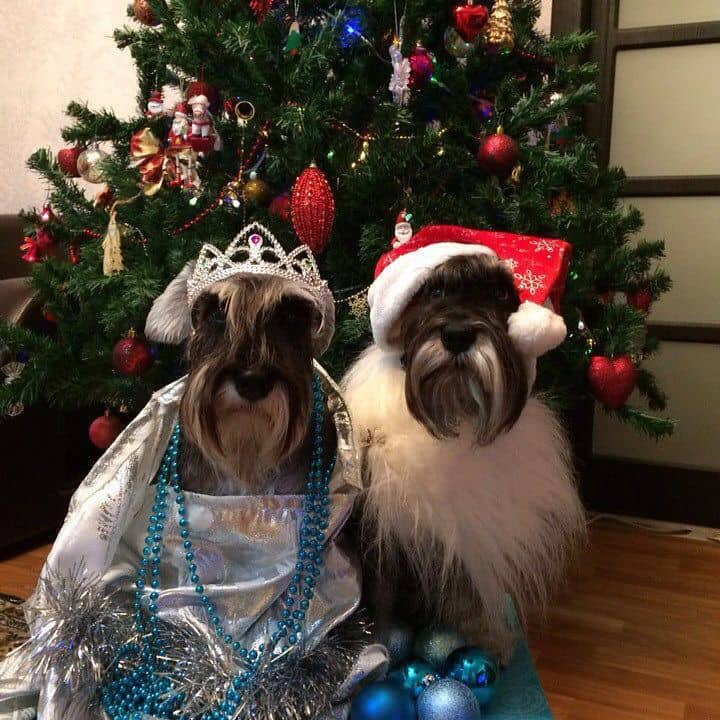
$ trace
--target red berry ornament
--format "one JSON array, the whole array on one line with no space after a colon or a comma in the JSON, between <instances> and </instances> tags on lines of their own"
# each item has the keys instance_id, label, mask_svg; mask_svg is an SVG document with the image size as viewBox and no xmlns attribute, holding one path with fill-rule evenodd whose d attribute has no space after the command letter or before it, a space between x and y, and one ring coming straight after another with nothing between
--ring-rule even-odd
<instances>
[{"instance_id":1,"label":"red berry ornament","mask_svg":"<svg viewBox=\"0 0 720 720\"><path fill-rule=\"evenodd\" d=\"M122 431L124 426L123 422L116 416L112 415L107 410L105 414L95 419L90 425L88 431L89 438L95 447L104 450L110 446Z\"/></svg>"},{"instance_id":2,"label":"red berry ornament","mask_svg":"<svg viewBox=\"0 0 720 720\"><path fill-rule=\"evenodd\" d=\"M427 50L420 46L417 46L410 55L409 60L411 70L409 82L409 87L416 89L424 86L431 80L434 70L434 64L432 55Z\"/></svg>"},{"instance_id":3,"label":"red berry ornament","mask_svg":"<svg viewBox=\"0 0 720 720\"><path fill-rule=\"evenodd\" d=\"M63 173L69 177L81 177L77 167L77 162L80 155L84 149L80 145L68 148L64 148L59 151L57 155L57 163Z\"/></svg>"},{"instance_id":4,"label":"red berry ornament","mask_svg":"<svg viewBox=\"0 0 720 720\"><path fill-rule=\"evenodd\" d=\"M477 159L482 168L491 174L502 178L510 174L518 159L519 150L517 142L512 138L504 134L501 126L495 134L489 135L482 140L477 152Z\"/></svg>"},{"instance_id":5,"label":"red berry ornament","mask_svg":"<svg viewBox=\"0 0 720 720\"><path fill-rule=\"evenodd\" d=\"M453 20L454 26L457 31L466 42L471 42L480 34L487 23L489 15L488 10L481 4L473 4L473 0L469 0L466 4L456 6L453 11Z\"/></svg>"},{"instance_id":6,"label":"red berry ornament","mask_svg":"<svg viewBox=\"0 0 720 720\"><path fill-rule=\"evenodd\" d=\"M313 164L302 172L298 178L292 191L290 209L293 226L296 233L301 242L309 246L313 253L318 254L324 250L332 230L335 209L334 198L331 188L323 172Z\"/></svg>"},{"instance_id":7,"label":"red berry ornament","mask_svg":"<svg viewBox=\"0 0 720 720\"><path fill-rule=\"evenodd\" d=\"M650 306L652 302L652 295L648 289L641 289L627 294L627 304L636 309L645 313L649 312Z\"/></svg>"},{"instance_id":8,"label":"red berry ornament","mask_svg":"<svg viewBox=\"0 0 720 720\"><path fill-rule=\"evenodd\" d=\"M637 370L630 356L626 354L612 358L597 355L591 357L587 373L589 383L595 397L607 407L613 409L617 409L624 405L634 388L637 380Z\"/></svg>"},{"instance_id":9,"label":"red berry ornament","mask_svg":"<svg viewBox=\"0 0 720 720\"><path fill-rule=\"evenodd\" d=\"M290 219L291 196L288 191L277 196L270 202L269 209L269 213L273 216L278 218L284 222L288 222Z\"/></svg>"},{"instance_id":10,"label":"red berry ornament","mask_svg":"<svg viewBox=\"0 0 720 720\"><path fill-rule=\"evenodd\" d=\"M143 340L137 337L132 330L127 337L119 339L114 347L112 355L112 364L114 369L119 373L126 376L138 376L142 375L150 369L154 362L154 357L148 344Z\"/></svg>"}]
</instances>

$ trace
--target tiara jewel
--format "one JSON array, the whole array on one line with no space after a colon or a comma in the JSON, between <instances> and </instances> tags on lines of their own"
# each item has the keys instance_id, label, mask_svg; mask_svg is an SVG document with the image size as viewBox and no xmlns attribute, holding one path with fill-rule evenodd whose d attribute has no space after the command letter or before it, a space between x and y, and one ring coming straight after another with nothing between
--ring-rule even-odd
<instances>
[{"instance_id":1,"label":"tiara jewel","mask_svg":"<svg viewBox=\"0 0 720 720\"><path fill-rule=\"evenodd\" d=\"M326 301L331 294L326 281L321 278L314 256L308 246L302 244L287 254L272 233L260 223L254 222L241 230L224 252L210 244L204 244L201 250L192 275L188 282L188 302L191 306L205 288L216 282L238 274L270 275L284 278L301 284L322 303Z\"/></svg>"}]
</instances>

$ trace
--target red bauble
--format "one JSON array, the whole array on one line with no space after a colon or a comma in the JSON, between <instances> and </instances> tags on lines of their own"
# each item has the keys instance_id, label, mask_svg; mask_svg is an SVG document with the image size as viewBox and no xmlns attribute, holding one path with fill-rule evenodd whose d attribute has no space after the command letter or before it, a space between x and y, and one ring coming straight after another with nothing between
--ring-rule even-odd
<instances>
[{"instance_id":1,"label":"red bauble","mask_svg":"<svg viewBox=\"0 0 720 720\"><path fill-rule=\"evenodd\" d=\"M638 372L630 356L626 354L612 358L597 355L591 357L587 373L588 380L595 397L607 407L613 409L620 408L625 403L635 387Z\"/></svg>"},{"instance_id":2,"label":"red bauble","mask_svg":"<svg viewBox=\"0 0 720 720\"><path fill-rule=\"evenodd\" d=\"M472 42L481 32L488 20L489 14L487 9L482 4L472 5L472 0L468 0L468 4L456 6L453 11L453 18L454 26L457 31L466 42Z\"/></svg>"},{"instance_id":3,"label":"red bauble","mask_svg":"<svg viewBox=\"0 0 720 720\"><path fill-rule=\"evenodd\" d=\"M250 6L255 16L258 23L264 22L263 21L270 10L274 0L250 0Z\"/></svg>"},{"instance_id":4,"label":"red bauble","mask_svg":"<svg viewBox=\"0 0 720 720\"><path fill-rule=\"evenodd\" d=\"M143 340L131 333L128 337L122 338L118 340L113 349L112 358L112 364L114 369L119 373L126 376L138 376L142 375L150 369L154 362L154 357L148 344Z\"/></svg>"},{"instance_id":5,"label":"red bauble","mask_svg":"<svg viewBox=\"0 0 720 720\"><path fill-rule=\"evenodd\" d=\"M159 24L159 20L150 7L147 0L134 0L134 7L133 11L135 19L141 23L150 26L154 26Z\"/></svg>"},{"instance_id":6,"label":"red bauble","mask_svg":"<svg viewBox=\"0 0 720 720\"><path fill-rule=\"evenodd\" d=\"M269 209L270 216L271 215L278 218L284 222L288 222L290 220L291 206L291 196L288 191L277 196L270 202Z\"/></svg>"},{"instance_id":7,"label":"red bauble","mask_svg":"<svg viewBox=\"0 0 720 720\"><path fill-rule=\"evenodd\" d=\"M209 83L203 80L199 80L190 83L186 89L186 99L189 100L193 97L203 95L208 99L210 106L209 110L213 113L217 112L220 105L220 97L216 88Z\"/></svg>"},{"instance_id":8,"label":"red bauble","mask_svg":"<svg viewBox=\"0 0 720 720\"><path fill-rule=\"evenodd\" d=\"M652 295L648 289L640 289L635 292L629 293L627 295L627 304L636 309L645 313L649 312L650 306L652 302Z\"/></svg>"},{"instance_id":9,"label":"red bauble","mask_svg":"<svg viewBox=\"0 0 720 720\"><path fill-rule=\"evenodd\" d=\"M414 89L421 88L429 82L433 74L434 66L432 55L426 50L420 46L417 46L410 55L409 60L411 70L409 82L409 86Z\"/></svg>"},{"instance_id":10,"label":"red bauble","mask_svg":"<svg viewBox=\"0 0 720 720\"><path fill-rule=\"evenodd\" d=\"M477 152L477 159L482 168L491 174L500 177L505 177L510 174L518 159L519 149L516 141L502 132L502 128L498 128L497 132L484 138L481 142Z\"/></svg>"},{"instance_id":11,"label":"red bauble","mask_svg":"<svg viewBox=\"0 0 720 720\"><path fill-rule=\"evenodd\" d=\"M44 319L48 322L53 324L57 324L58 320L58 316L47 306L43 308L42 314Z\"/></svg>"},{"instance_id":12,"label":"red bauble","mask_svg":"<svg viewBox=\"0 0 720 720\"><path fill-rule=\"evenodd\" d=\"M118 417L106 412L105 414L95 419L90 425L88 431L88 435L91 442L99 449L104 450L109 447L123 430L124 424Z\"/></svg>"},{"instance_id":13,"label":"red bauble","mask_svg":"<svg viewBox=\"0 0 720 720\"><path fill-rule=\"evenodd\" d=\"M77 162L80 154L83 152L84 148L80 146L75 146L68 148L64 148L59 151L57 155L57 163L61 170L66 176L73 177L81 177L77 167Z\"/></svg>"},{"instance_id":14,"label":"red bauble","mask_svg":"<svg viewBox=\"0 0 720 720\"><path fill-rule=\"evenodd\" d=\"M333 193L323 172L313 164L302 172L298 178L292 191L290 212L294 229L301 242L309 246L313 253L318 254L323 251L331 233L334 220L335 206Z\"/></svg>"}]
</instances>

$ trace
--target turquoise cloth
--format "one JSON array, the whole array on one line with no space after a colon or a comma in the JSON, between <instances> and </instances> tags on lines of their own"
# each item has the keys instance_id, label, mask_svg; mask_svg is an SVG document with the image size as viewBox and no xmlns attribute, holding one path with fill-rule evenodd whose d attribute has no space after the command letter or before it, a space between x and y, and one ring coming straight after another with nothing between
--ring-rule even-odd
<instances>
[{"instance_id":1,"label":"turquoise cloth","mask_svg":"<svg viewBox=\"0 0 720 720\"><path fill-rule=\"evenodd\" d=\"M520 632L512 660L508 666L501 674L495 695L490 703L483 707L482 720L552 720L553 717L541 686L524 636ZM519 628L519 622L511 601L509 599L505 617L509 625L514 628Z\"/></svg>"}]
</instances>

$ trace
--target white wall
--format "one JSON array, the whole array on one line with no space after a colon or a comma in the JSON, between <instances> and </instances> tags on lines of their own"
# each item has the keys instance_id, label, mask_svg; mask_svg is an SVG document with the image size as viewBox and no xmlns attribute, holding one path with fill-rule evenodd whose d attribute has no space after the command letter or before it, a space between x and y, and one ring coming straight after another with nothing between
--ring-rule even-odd
<instances>
[{"instance_id":1,"label":"white wall","mask_svg":"<svg viewBox=\"0 0 720 720\"><path fill-rule=\"evenodd\" d=\"M126 22L126 0L3 0L0 18L0 39L5 69L0 75L0 94L3 110L0 116L0 213L14 213L24 207L41 204L45 196L43 183L25 168L25 160L38 147L50 147L54 152L63 146L59 130L68 123L63 111L71 100L88 101L92 108L109 107L121 116L131 116L135 111L136 82L133 64L128 50L118 51L112 39L112 31ZM540 27L549 32L551 0L544 0Z\"/></svg>"}]
</instances>

